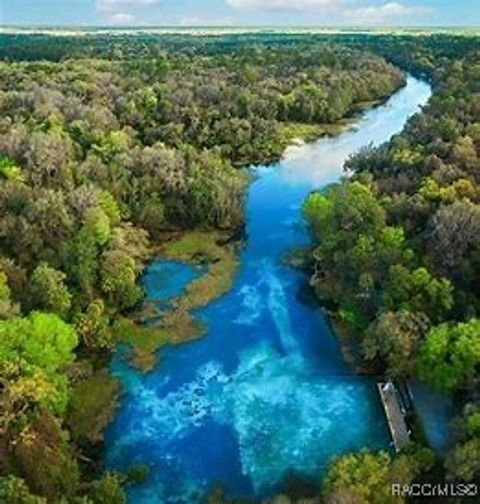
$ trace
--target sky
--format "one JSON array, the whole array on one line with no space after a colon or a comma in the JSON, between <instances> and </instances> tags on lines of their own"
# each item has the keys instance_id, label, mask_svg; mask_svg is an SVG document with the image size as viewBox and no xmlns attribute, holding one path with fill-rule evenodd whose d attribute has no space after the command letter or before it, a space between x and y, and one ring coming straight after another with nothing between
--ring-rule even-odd
<instances>
[{"instance_id":1,"label":"sky","mask_svg":"<svg viewBox=\"0 0 480 504\"><path fill-rule=\"evenodd\" d=\"M59 26L252 26L480 26L480 0L0 0L0 25L12 25L29 26L34 25Z\"/></svg>"}]
</instances>

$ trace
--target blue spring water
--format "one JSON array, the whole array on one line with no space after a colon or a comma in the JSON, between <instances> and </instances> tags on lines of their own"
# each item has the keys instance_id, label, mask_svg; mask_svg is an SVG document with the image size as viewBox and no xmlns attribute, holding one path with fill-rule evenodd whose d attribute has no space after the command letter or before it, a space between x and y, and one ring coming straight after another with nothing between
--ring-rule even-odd
<instances>
[{"instance_id":1,"label":"blue spring water","mask_svg":"<svg viewBox=\"0 0 480 504\"><path fill-rule=\"evenodd\" d=\"M256 178L249 188L247 202L247 239L233 287L230 292L196 313L209 328L207 336L195 341L162 349L156 369L146 375L130 367L124 349L119 349L112 363L112 372L122 381L124 392L120 409L106 436L106 463L111 469L124 470L136 462L150 465L150 475L145 483L127 488L131 504L197 503L214 484L221 481L231 493L240 496L265 496L274 492L286 474L293 471L318 480L327 463L337 455L366 446L373 448L389 448L390 440L373 379L355 376L344 362L336 339L325 317L315 304L309 304L303 295L308 280L302 273L282 264L282 255L292 247L310 243L299 209L309 192L339 180L345 159L360 148L371 143L378 145L400 131L405 123L429 98L431 91L427 84L409 76L407 85L383 105L365 113L352 128L333 138L324 138L310 144L299 144L288 148L281 162L273 167L254 167ZM151 300L164 300L179 293L197 273L185 264L157 260L148 270L144 285Z\"/></svg>"}]
</instances>

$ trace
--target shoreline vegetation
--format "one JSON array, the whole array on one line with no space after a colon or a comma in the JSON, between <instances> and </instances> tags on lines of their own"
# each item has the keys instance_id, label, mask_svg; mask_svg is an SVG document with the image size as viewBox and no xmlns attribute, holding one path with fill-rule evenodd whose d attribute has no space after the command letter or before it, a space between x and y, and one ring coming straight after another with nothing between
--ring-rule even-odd
<instances>
[{"instance_id":1,"label":"shoreline vegetation","mask_svg":"<svg viewBox=\"0 0 480 504\"><path fill-rule=\"evenodd\" d=\"M230 290L239 263L237 255L243 239L232 240L238 232L231 233L215 231L189 231L175 233L157 247L159 253L153 255L149 262L160 260L178 260L197 267L203 266L207 268L198 279L194 280L186 286L186 292L170 301L168 309L161 312L152 302L144 301L138 313L118 319L113 329L117 336L117 340L132 345L130 364L144 372L151 371L157 364L155 353L167 344L181 344L204 335L208 329L196 319L192 312L196 309L205 306ZM376 100L366 101L356 104L351 116L330 124L308 124L297 122L288 122L281 125L279 138L284 138L284 150L298 142L313 142L325 136L333 137L339 135L359 118L363 112L383 104L391 95ZM345 339L342 349L345 359L353 365L354 360L347 348L348 341ZM266 165L274 165L279 159L278 155L266 161ZM404 86L403 82L392 93ZM333 317L334 311L329 314Z\"/></svg>"},{"instance_id":2,"label":"shoreline vegetation","mask_svg":"<svg viewBox=\"0 0 480 504\"><path fill-rule=\"evenodd\" d=\"M152 371L158 362L155 353L167 344L180 344L204 335L208 329L199 322L192 313L195 309L203 307L230 290L239 263L237 255L243 239L232 240L239 232L199 231L172 233L167 240L156 247L158 254L154 253L148 262L159 260L178 260L197 267L202 266L208 268L200 277L187 285L185 293L171 300L168 310L160 311L153 302L144 301L139 311L127 317L120 318L115 324L113 329L119 341L132 345L131 364L144 372ZM359 118L363 112L383 104L391 95L376 100L366 101L356 104L352 115L331 124L308 124L297 122L282 123L279 138L283 138L284 150L298 142L313 142L325 136L333 137L339 135ZM266 165L274 165L279 159L278 155L266 161ZM345 352L344 357L353 363L349 353ZM398 91L402 84L391 93Z\"/></svg>"},{"instance_id":3,"label":"shoreline vegetation","mask_svg":"<svg viewBox=\"0 0 480 504\"><path fill-rule=\"evenodd\" d=\"M376 51L403 68L429 78L434 85L434 94L422 112L410 120L402 132L378 148L367 147L349 159L346 165L352 177L310 196L304 204L304 213L311 229L314 245L307 260L319 301L333 308L333 319L339 338L353 355L354 362L383 376L403 380L418 378L454 401L457 416L451 428L449 449L440 457L427 456L419 465L419 481L476 484L480 483L480 406L478 394L480 379L480 331L478 286L480 241L479 142L478 76L479 40L454 40L448 50L441 36L435 36L420 44L412 38L404 40L370 41ZM415 439L419 445L426 445L421 426L414 424ZM334 465L338 470L349 457L341 457ZM352 481L350 488L359 495L363 490ZM377 502L376 493L372 493L370 502ZM411 463L421 462L416 454Z\"/></svg>"},{"instance_id":4,"label":"shoreline vegetation","mask_svg":"<svg viewBox=\"0 0 480 504\"><path fill-rule=\"evenodd\" d=\"M120 342L127 342L133 346L132 364L145 372L153 369L156 363L155 353L165 344L179 344L201 336L208 330L195 317L193 311L204 306L229 291L239 263L236 250L240 244L231 242L229 233L214 231L190 231L182 233L159 246L157 260L178 260L203 269L201 276L188 284L184 293L170 301L167 310L162 312L152 303L147 301L139 313L129 318L120 319L114 328Z\"/></svg>"},{"instance_id":5,"label":"shoreline vegetation","mask_svg":"<svg viewBox=\"0 0 480 504\"><path fill-rule=\"evenodd\" d=\"M111 38L109 33L77 37L3 33L0 41L0 250L0 501L42 504L125 502L125 476L102 472L100 456L103 430L111 419L121 394L117 383L106 371L112 351L120 339L134 345L133 364L146 371L155 366L155 351L163 344L200 336L204 330L192 312L228 290L238 265L235 247L227 238L242 226L246 179L240 168L278 158L293 138L335 134L336 124L366 104L381 100L402 85L404 77L399 68L433 76L440 98L450 91L474 119L461 127L448 106L446 122L424 112L389 149L352 160L360 183L369 187L376 178L371 196L389 200L388 225L405 224L407 239L419 244L415 225L424 229L425 212L464 197L477 204L473 169L477 167L478 119L463 97L462 79L475 90L475 58L467 36L441 35L263 34L241 37L228 34L217 37L124 34ZM193 281L156 328L141 323L158 314L151 310L133 315L143 296L137 281L158 242L158 255L206 266L206 274ZM438 325L429 335L430 344L450 338L452 347L476 332L457 309L464 301L471 315L476 313L478 301L471 293L476 262L468 255L476 245L472 242L465 258L451 257L451 269L461 261L461 281L451 271L443 272L457 288L452 296L448 284L434 282L426 290L446 288L456 311L454 320L439 314L447 306L439 293L432 309ZM398 471L412 482L431 461L427 453L413 450L396 458L363 452L338 461L327 474L325 494L335 496L341 480L354 490L363 483L355 479L361 466L387 479ZM475 481L479 470L470 454L478 450L478 413L471 395L476 374L469 367L468 376L451 376L444 384L450 390L459 390L467 398L464 417L459 424L457 445L446 461L448 478ZM427 345L422 355L432 381L445 380ZM424 282L423 263L438 260L433 252L414 248L420 259L413 281ZM439 139L426 161L424 144L432 142L421 122L426 117ZM413 320L386 320L395 327L426 328L421 314ZM390 364L387 350L371 346L374 365ZM368 504L387 504L387 495L368 488ZM346 324L358 322L350 304L340 312ZM373 203L357 210L377 218L381 212ZM439 247L456 237L440 227ZM384 325L369 330L371 345L380 338ZM393 247L402 236L387 233L381 236ZM178 232L178 238L162 244L166 229ZM474 209L466 202L458 212L467 212L475 223ZM369 278L362 278L362 288L372 288ZM409 211L422 223L408 221ZM214 502L234 502L221 495ZM418 135L418 146L407 137ZM335 271L328 277L335 286ZM438 463L436 475L445 473ZM417 174L428 173L427 182ZM44 352L32 352L32 344ZM300 502L287 496L285 502Z\"/></svg>"}]
</instances>

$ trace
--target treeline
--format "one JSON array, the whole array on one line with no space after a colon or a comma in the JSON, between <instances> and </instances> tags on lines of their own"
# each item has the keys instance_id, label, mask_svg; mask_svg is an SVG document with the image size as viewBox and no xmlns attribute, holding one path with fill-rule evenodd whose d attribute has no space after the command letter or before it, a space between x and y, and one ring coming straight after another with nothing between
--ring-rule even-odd
<instances>
[{"instance_id":1,"label":"treeline","mask_svg":"<svg viewBox=\"0 0 480 504\"><path fill-rule=\"evenodd\" d=\"M184 51L152 55L145 53L143 39L130 38L127 51L118 46L118 38L104 40L110 50L68 60L72 39L44 37L14 39L1 36L1 54L19 51L28 62L0 62L0 503L121 503L126 500L120 483L138 480L143 470L133 468L130 475L101 474L98 455L103 429L111 418L119 388L105 371L110 352L116 343L115 317L136 307L144 296L136 281L150 252L151 244L163 240L167 233L190 228L214 228L235 231L243 225L243 192L248 177L236 167L277 158L286 142L281 124L334 121L353 112L360 101L381 99L403 84L403 74L379 57L331 45L288 46L282 51L265 47L200 56ZM51 58L50 47L66 49L61 58Z\"/></svg>"},{"instance_id":2,"label":"treeline","mask_svg":"<svg viewBox=\"0 0 480 504\"><path fill-rule=\"evenodd\" d=\"M366 148L348 161L346 166L354 175L320 193L313 193L304 204L304 211L316 243L311 256L313 285L321 299L334 309L337 326L345 341L350 342L362 365L375 372L402 378L417 376L434 387L455 397L461 413L454 435L454 446L445 459L443 478L450 482L480 483L480 291L480 53L477 39L446 37L419 37L415 39L380 39L367 46L402 64L404 68L428 74L435 86L433 97L423 111L410 120L403 132L379 148ZM362 489L354 486L350 489L360 502L378 502L374 500L362 500ZM381 502L401 502L387 499Z\"/></svg>"}]
</instances>

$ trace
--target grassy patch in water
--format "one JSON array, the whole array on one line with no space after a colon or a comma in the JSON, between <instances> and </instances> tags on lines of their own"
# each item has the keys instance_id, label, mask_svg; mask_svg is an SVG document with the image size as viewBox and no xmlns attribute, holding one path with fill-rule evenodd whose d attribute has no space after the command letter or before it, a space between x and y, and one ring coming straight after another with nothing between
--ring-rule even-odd
<instances>
[{"instance_id":1,"label":"grassy patch in water","mask_svg":"<svg viewBox=\"0 0 480 504\"><path fill-rule=\"evenodd\" d=\"M206 331L205 326L194 317L193 311L206 305L230 290L239 263L236 250L223 233L210 231L193 231L184 234L162 246L160 250L161 256L171 260L178 260L205 267L205 273L187 285L184 293L170 301L168 311L154 313L151 303L147 303L144 311L135 319L120 319L115 326L115 331L119 340L131 344L133 348L132 363L144 371L150 371L155 365L155 351L163 345L169 343L181 343L202 336ZM147 325L141 323L149 320L155 319L155 323Z\"/></svg>"},{"instance_id":2,"label":"grassy patch in water","mask_svg":"<svg viewBox=\"0 0 480 504\"><path fill-rule=\"evenodd\" d=\"M285 139L286 146L290 145L293 140L301 140L309 142L325 136L334 136L339 134L349 122L348 120L342 120L338 122L330 124L316 124L293 122L280 123L281 134Z\"/></svg>"},{"instance_id":3,"label":"grassy patch in water","mask_svg":"<svg viewBox=\"0 0 480 504\"><path fill-rule=\"evenodd\" d=\"M101 370L96 372L88 378L74 385L71 392L67 422L70 427L73 438L77 440L86 440L91 443L97 443L103 441L103 431L113 418L116 409L118 405L118 398L120 391L120 385L117 380L108 374L106 370Z\"/></svg>"},{"instance_id":4,"label":"grassy patch in water","mask_svg":"<svg viewBox=\"0 0 480 504\"><path fill-rule=\"evenodd\" d=\"M124 318L120 318L115 323L113 329L118 340L132 345L131 363L136 367L146 372L151 370L155 367L156 360L154 352L161 346L170 342L170 338L168 333L163 327L148 325L143 325L137 320Z\"/></svg>"},{"instance_id":5,"label":"grassy patch in water","mask_svg":"<svg viewBox=\"0 0 480 504\"><path fill-rule=\"evenodd\" d=\"M205 274L191 282L186 288L186 293L173 301L174 310L186 311L204 306L214 299L226 293L232 286L233 278L239 264L235 248L226 242L225 236L217 232L197 232L188 233L176 241L166 245L163 252L166 257L173 260L180 260L195 264L207 264L208 268Z\"/></svg>"}]
</instances>

